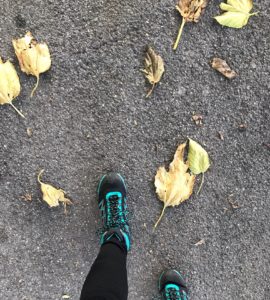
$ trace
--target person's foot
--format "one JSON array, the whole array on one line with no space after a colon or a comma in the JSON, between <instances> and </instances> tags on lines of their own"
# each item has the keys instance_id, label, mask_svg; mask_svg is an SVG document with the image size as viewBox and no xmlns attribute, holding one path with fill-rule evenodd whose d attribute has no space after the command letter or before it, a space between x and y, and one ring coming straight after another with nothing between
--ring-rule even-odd
<instances>
[{"instance_id":1,"label":"person's foot","mask_svg":"<svg viewBox=\"0 0 270 300\"><path fill-rule=\"evenodd\" d=\"M101 216L103 221L103 228L104 232L101 237L101 244L115 240L117 240L121 243L124 244L127 251L130 249L130 235L129 226L127 218L128 210L127 212L126 193L126 188L125 183L123 178L120 174L116 173L108 173L101 178L98 188L98 198L99 208L101 212Z\"/></svg>"},{"instance_id":2,"label":"person's foot","mask_svg":"<svg viewBox=\"0 0 270 300\"><path fill-rule=\"evenodd\" d=\"M188 292L185 281L179 272L171 269L171 270L164 271L160 276L159 281L159 291L160 291L162 295L164 300L187 300L189 299L188 294Z\"/></svg>"}]
</instances>

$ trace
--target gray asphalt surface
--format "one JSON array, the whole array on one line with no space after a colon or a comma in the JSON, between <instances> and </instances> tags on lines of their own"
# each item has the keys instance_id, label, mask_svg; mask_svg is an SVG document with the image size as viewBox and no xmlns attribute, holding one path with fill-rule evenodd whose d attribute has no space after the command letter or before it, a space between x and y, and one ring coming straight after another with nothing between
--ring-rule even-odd
<instances>
[{"instance_id":1,"label":"gray asphalt surface","mask_svg":"<svg viewBox=\"0 0 270 300\"><path fill-rule=\"evenodd\" d=\"M248 26L241 30L226 29L216 24L212 18L218 11L218 1L211 1L200 23L186 25L179 50L174 54L171 47L181 19L174 9L175 1L164 0L104 1L2 0L0 10L0 55L5 58L12 58L19 70L11 42L13 37L19 37L29 30L38 38L47 42L51 50L53 62L52 69L41 77L39 88L34 98L28 97L36 79L19 72L23 89L21 95L14 103L27 117L26 121L19 117L11 107L0 106L1 148L0 181L0 300L58 300L65 293L78 300L82 284L98 251L98 231L100 224L95 192L100 176L112 169L121 172L126 179L129 190L129 205L132 215L133 246L128 259L128 267L130 291L129 299L158 299L157 278L163 269L173 267L182 271L189 285L192 299L227 300L254 299L266 300L270 298L269 261L270 238L269 233L269 125L269 26L269 1L263 0L256 4L259 15L250 19ZM188 136L201 143L210 154L212 165L206 176L202 193L176 208L168 209L156 233L151 230L163 206L156 196L153 181L157 168L170 162L177 147ZM167 71L151 98L144 99L149 87L139 70L143 65L145 45L152 45L164 59ZM41 168L45 169L44 180L66 190L74 205L65 217L62 207L50 210L42 200L36 177ZM240 74L234 81L228 81L210 67L209 62L214 55L223 58ZM193 113L203 114L203 126L197 127L191 119ZM32 202L28 203L20 198L27 193L32 194ZM234 210L229 202L230 197L240 207ZM204 238L206 243L198 247L193 244ZM25 130L32 127L33 134L30 139ZM246 130L239 130L239 124L247 124ZM225 136L223 141L218 138L218 130Z\"/></svg>"}]
</instances>

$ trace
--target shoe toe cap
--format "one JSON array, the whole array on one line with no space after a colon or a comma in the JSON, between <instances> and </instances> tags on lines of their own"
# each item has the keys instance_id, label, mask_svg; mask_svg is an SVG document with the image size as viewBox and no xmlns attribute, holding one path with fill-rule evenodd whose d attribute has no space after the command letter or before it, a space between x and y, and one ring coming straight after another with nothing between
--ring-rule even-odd
<instances>
[{"instance_id":1,"label":"shoe toe cap","mask_svg":"<svg viewBox=\"0 0 270 300\"><path fill-rule=\"evenodd\" d=\"M187 289L186 283L185 282L182 276L178 271L171 269L164 271L161 275L159 281L159 287L160 291L163 290L166 285L170 283L175 284L185 289Z\"/></svg>"}]
</instances>

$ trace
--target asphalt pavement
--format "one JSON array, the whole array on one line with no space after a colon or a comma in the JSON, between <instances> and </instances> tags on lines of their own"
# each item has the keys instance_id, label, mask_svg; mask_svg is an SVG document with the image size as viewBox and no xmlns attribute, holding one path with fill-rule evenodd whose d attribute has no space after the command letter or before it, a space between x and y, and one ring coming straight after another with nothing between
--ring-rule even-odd
<instances>
[{"instance_id":1,"label":"asphalt pavement","mask_svg":"<svg viewBox=\"0 0 270 300\"><path fill-rule=\"evenodd\" d=\"M221 1L211 1L199 23L186 25L178 51L174 52L172 47L181 19L175 8L174 0L93 1L49 0L2 0L0 7L0 54L4 59L11 58L20 76L22 93L13 103L25 114L26 119L21 118L10 106L0 106L0 300L60 300L65 293L73 300L78 300L83 282L98 252L100 222L97 204L96 189L99 179L104 173L114 170L120 172L127 181L133 243L128 259L129 300L158 299L157 278L164 268L177 268L185 275L193 300L266 300L270 298L269 259L270 238L269 231L269 155L270 151L269 116L270 61L269 44L269 3L265 0L255 2L255 11L260 11L259 15L251 18L248 25L240 30L223 28L212 19L219 12L218 5ZM199 196L194 196L179 207L168 209L159 227L153 233L153 226L162 208L162 203L157 199L153 182L158 166L169 164L178 145L185 141L189 136L203 145L210 155L211 167L205 176L205 183ZM40 85L35 96L29 98L36 79L20 72L11 42L12 38L22 36L28 29L35 37L48 43L52 54L52 69L40 77ZM166 72L150 98L144 98L150 87L140 71L142 66L146 45L152 46L164 59ZM43 180L65 190L74 203L65 216L62 206L51 210L43 201L37 180L39 169L45 169ZM214 57L224 58L239 76L230 81L211 68L209 61ZM193 114L203 115L202 126L197 126L192 119ZM30 194L33 201L26 201L21 197ZM32 137L27 136L27 128L32 128ZM206 242L200 245L194 245L202 239Z\"/></svg>"}]
</instances>

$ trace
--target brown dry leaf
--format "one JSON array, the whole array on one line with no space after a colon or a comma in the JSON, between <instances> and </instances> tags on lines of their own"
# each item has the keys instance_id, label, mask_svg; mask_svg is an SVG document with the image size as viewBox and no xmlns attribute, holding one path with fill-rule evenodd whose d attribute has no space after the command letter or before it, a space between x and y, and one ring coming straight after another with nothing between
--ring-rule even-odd
<instances>
[{"instance_id":1,"label":"brown dry leaf","mask_svg":"<svg viewBox=\"0 0 270 300\"><path fill-rule=\"evenodd\" d=\"M193 245L197 246L205 244L205 240L203 239L202 239Z\"/></svg>"},{"instance_id":2,"label":"brown dry leaf","mask_svg":"<svg viewBox=\"0 0 270 300\"><path fill-rule=\"evenodd\" d=\"M31 202L32 200L32 195L30 193L26 193L26 194L20 197L22 199L27 202Z\"/></svg>"},{"instance_id":3,"label":"brown dry leaf","mask_svg":"<svg viewBox=\"0 0 270 300\"><path fill-rule=\"evenodd\" d=\"M224 136L222 132L220 131L218 131L218 137L221 138L219 139L223 141L224 140Z\"/></svg>"},{"instance_id":4,"label":"brown dry leaf","mask_svg":"<svg viewBox=\"0 0 270 300\"><path fill-rule=\"evenodd\" d=\"M238 128L240 129L238 130L245 131L247 128L247 124L242 123L244 124L239 124Z\"/></svg>"},{"instance_id":5,"label":"brown dry leaf","mask_svg":"<svg viewBox=\"0 0 270 300\"><path fill-rule=\"evenodd\" d=\"M237 73L229 67L226 61L222 59L218 58L213 58L212 62L211 63L212 67L219 72L225 76L226 78L231 79L235 78L237 75Z\"/></svg>"},{"instance_id":6,"label":"brown dry leaf","mask_svg":"<svg viewBox=\"0 0 270 300\"><path fill-rule=\"evenodd\" d=\"M232 209L236 209L240 208L240 206L237 202L232 199L233 195L234 196L232 193L230 196L229 194L228 201L229 203L232 208Z\"/></svg>"},{"instance_id":7,"label":"brown dry leaf","mask_svg":"<svg viewBox=\"0 0 270 300\"><path fill-rule=\"evenodd\" d=\"M208 0L179 0L179 2L177 6L176 4L176 8L181 15L183 19L182 20L181 26L180 26L177 38L174 44L173 49L176 50L178 46L182 33L184 26L186 22L198 22L201 15L208 3Z\"/></svg>"},{"instance_id":8,"label":"brown dry leaf","mask_svg":"<svg viewBox=\"0 0 270 300\"><path fill-rule=\"evenodd\" d=\"M65 213L66 211L66 206L68 205L72 205L72 203L69 199L65 198L65 192L61 189L57 189L49 184L44 184L46 183L41 182L40 178L44 170L41 170L39 174L38 175L38 182L39 182L41 186L41 190L43 194L43 199L49 206L50 207L55 207L59 206L59 202L63 202L65 209Z\"/></svg>"},{"instance_id":9,"label":"brown dry leaf","mask_svg":"<svg viewBox=\"0 0 270 300\"><path fill-rule=\"evenodd\" d=\"M27 129L27 134L29 138L32 137L33 133L33 129L29 127Z\"/></svg>"},{"instance_id":10,"label":"brown dry leaf","mask_svg":"<svg viewBox=\"0 0 270 300\"><path fill-rule=\"evenodd\" d=\"M16 55L19 61L20 67L22 71L29 75L30 74L36 77L37 79L36 85L32 91L31 96L32 97L39 84L39 75L49 70L51 66L51 61L50 52L48 47L46 43L38 43L34 38L31 32L27 32L23 38L17 39L13 39L13 46L15 50Z\"/></svg>"},{"instance_id":11,"label":"brown dry leaf","mask_svg":"<svg viewBox=\"0 0 270 300\"><path fill-rule=\"evenodd\" d=\"M164 67L164 63L162 58L158 55L155 52L151 47L148 47L145 58L144 63L145 67L142 71L145 75L145 76L152 85L152 87L148 93L146 97L149 97L153 91L154 88L156 84L160 81L163 74L165 70Z\"/></svg>"},{"instance_id":12,"label":"brown dry leaf","mask_svg":"<svg viewBox=\"0 0 270 300\"><path fill-rule=\"evenodd\" d=\"M179 146L174 156L174 158L170 166L168 171L163 167L159 168L155 177L155 182L156 192L158 195L160 200L165 203L161 214L154 228L156 228L160 221L163 215L166 208L170 206L174 206L178 205L189 198L193 192L193 188L195 180L195 175L191 175L188 171L189 165L184 162L184 154L186 143Z\"/></svg>"},{"instance_id":13,"label":"brown dry leaf","mask_svg":"<svg viewBox=\"0 0 270 300\"><path fill-rule=\"evenodd\" d=\"M199 114L196 114L192 116L192 119L197 126L202 126L203 124L202 120L203 122L203 116Z\"/></svg>"}]
</instances>

